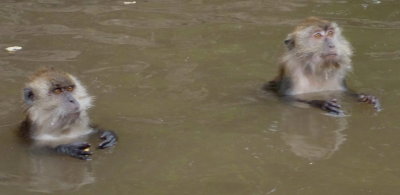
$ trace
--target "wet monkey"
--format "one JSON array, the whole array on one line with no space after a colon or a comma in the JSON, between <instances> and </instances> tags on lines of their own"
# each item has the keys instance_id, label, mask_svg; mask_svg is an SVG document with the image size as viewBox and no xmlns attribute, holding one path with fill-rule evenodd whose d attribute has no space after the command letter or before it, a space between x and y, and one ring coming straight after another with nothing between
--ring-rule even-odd
<instances>
[{"instance_id":1,"label":"wet monkey","mask_svg":"<svg viewBox=\"0 0 400 195\"><path fill-rule=\"evenodd\" d=\"M346 73L352 69L351 61L351 57L353 53L351 45L343 36L340 29L336 23L314 17L310 17L295 28L294 32L290 33L284 42L286 50L281 60L278 76L263 87L267 90L270 90L275 92L286 100L304 103L321 109L331 113L338 114L343 113L340 106L335 99L329 100L309 100L301 98L305 94L333 91L342 91L361 102L365 102L373 105L376 110L381 110L379 101L375 96L355 93L348 88L346 84Z\"/></svg>"},{"instance_id":2,"label":"wet monkey","mask_svg":"<svg viewBox=\"0 0 400 195\"><path fill-rule=\"evenodd\" d=\"M34 147L45 148L80 159L88 160L92 154L89 150L90 145L87 141L90 136L97 135L103 140L97 147L101 149L111 147L117 143L117 136L113 131L101 130L91 126L87 112L88 108L92 107L92 98L78 79L70 74L50 68L43 68L32 75L29 81L23 90L23 98L25 107L26 119L21 123L20 132Z\"/></svg>"}]
</instances>

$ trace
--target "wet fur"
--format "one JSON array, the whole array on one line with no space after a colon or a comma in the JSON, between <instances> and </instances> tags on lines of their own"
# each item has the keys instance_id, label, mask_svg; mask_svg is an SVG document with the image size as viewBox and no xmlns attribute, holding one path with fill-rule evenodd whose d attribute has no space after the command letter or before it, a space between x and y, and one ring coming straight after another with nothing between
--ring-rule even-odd
<instances>
[{"instance_id":1,"label":"wet fur","mask_svg":"<svg viewBox=\"0 0 400 195\"><path fill-rule=\"evenodd\" d=\"M382 110L379 100L375 96L357 93L347 88L346 81L346 74L352 69L351 58L353 53L351 45L342 35L342 31L336 23L323 20L314 17L310 17L295 28L294 32L290 33L284 42L286 46L286 51L282 57L279 70L278 76L264 86L264 89L274 91L285 100L292 102L297 102L307 104L313 107L319 108L330 113L341 115L344 114L336 99L323 100L317 99L303 99L303 97L313 93L324 92L319 94L326 94L337 91L353 97L358 101L367 103L373 105L376 111Z\"/></svg>"},{"instance_id":2,"label":"wet fur","mask_svg":"<svg viewBox=\"0 0 400 195\"><path fill-rule=\"evenodd\" d=\"M312 17L306 20L296 28L294 32L289 34L285 41L286 51L281 60L279 74L274 80L270 82L266 88L276 91L279 95L293 95L326 91L342 91L346 90L344 83L346 74L348 72L352 69L351 61L351 57L353 53L350 43L341 35L341 30L336 23ZM315 44L310 44L310 34L316 29L325 29L330 28L336 29L334 37L338 60L332 61L327 61L321 58L322 52L321 45Z\"/></svg>"},{"instance_id":3,"label":"wet fur","mask_svg":"<svg viewBox=\"0 0 400 195\"><path fill-rule=\"evenodd\" d=\"M26 88L32 89L34 102L26 104L25 105L26 120L21 124L21 132L24 136L37 145L54 146L61 144L66 144L88 135L93 131L89 126L90 121L86 111L92 106L92 97L88 95L86 90L78 79L69 74L51 69L43 69L40 70L32 76L26 86ZM52 87L56 87L60 83L64 83L69 85L73 84L75 88L72 94L79 103L79 113L69 113L62 108L57 100L52 98L49 91Z\"/></svg>"}]
</instances>

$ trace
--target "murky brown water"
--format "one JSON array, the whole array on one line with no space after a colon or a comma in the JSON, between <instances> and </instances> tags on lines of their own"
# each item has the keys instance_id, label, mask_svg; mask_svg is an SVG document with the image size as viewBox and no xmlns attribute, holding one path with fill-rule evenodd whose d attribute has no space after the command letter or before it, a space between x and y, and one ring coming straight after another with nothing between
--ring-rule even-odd
<instances>
[{"instance_id":1,"label":"murky brown water","mask_svg":"<svg viewBox=\"0 0 400 195\"><path fill-rule=\"evenodd\" d=\"M254 0L240 1L218 0L137 0L136 4L124 5L122 1L90 0L85 1L45 0L24 1L18 0L3 0L0 4L0 120L0 194L36 194L42 192L65 194L244 194L260 195L269 194L333 195L400 194L400 124L397 119L400 112L400 46L400 2L396 0L359 0L353 1L307 0ZM328 116L317 110L298 108L284 104L271 95L262 92L259 87L276 74L278 59L282 51L282 40L298 21L310 15L320 16L336 21L344 27L346 35L356 50L354 61L355 70L350 77L350 85L357 90L371 93L380 97L384 108L382 112L376 113L368 106L345 99L343 105L348 116L340 118ZM13 133L21 120L21 91L27 75L42 65L50 65L76 74L88 87L90 92L97 97L96 106L91 111L92 120L101 126L115 130L121 138L118 146L110 150L96 152L93 160L86 162L67 157L32 153L20 144ZM16 45L23 46L21 51L9 55L3 48Z\"/></svg>"}]
</instances>

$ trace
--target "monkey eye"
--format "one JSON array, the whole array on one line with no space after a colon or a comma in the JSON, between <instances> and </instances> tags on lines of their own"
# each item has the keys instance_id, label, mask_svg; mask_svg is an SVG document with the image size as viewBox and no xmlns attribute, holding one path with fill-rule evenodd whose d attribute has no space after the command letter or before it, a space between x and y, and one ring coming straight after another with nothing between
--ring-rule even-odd
<instances>
[{"instance_id":1,"label":"monkey eye","mask_svg":"<svg viewBox=\"0 0 400 195\"><path fill-rule=\"evenodd\" d=\"M74 88L73 86L69 86L65 89L69 92L71 92L75 89Z\"/></svg>"},{"instance_id":2,"label":"monkey eye","mask_svg":"<svg viewBox=\"0 0 400 195\"><path fill-rule=\"evenodd\" d=\"M333 36L334 32L335 31L329 30L327 33L328 36Z\"/></svg>"},{"instance_id":3,"label":"monkey eye","mask_svg":"<svg viewBox=\"0 0 400 195\"><path fill-rule=\"evenodd\" d=\"M61 88L57 88L53 90L54 95L55 94L59 94L63 92L62 91Z\"/></svg>"},{"instance_id":4,"label":"monkey eye","mask_svg":"<svg viewBox=\"0 0 400 195\"><path fill-rule=\"evenodd\" d=\"M313 37L318 39L322 37L322 34L319 32L316 33L315 34L314 32Z\"/></svg>"}]
</instances>

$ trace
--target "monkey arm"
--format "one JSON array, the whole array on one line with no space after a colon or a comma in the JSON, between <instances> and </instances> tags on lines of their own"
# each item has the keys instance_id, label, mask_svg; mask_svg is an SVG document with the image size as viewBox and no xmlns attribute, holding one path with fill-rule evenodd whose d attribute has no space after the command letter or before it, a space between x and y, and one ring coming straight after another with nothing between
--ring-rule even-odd
<instances>
[{"instance_id":1,"label":"monkey arm","mask_svg":"<svg viewBox=\"0 0 400 195\"><path fill-rule=\"evenodd\" d=\"M341 106L337 103L336 99L328 100L307 100L301 99L295 96L284 96L283 98L285 101L294 102L304 103L316 108L318 108L330 113L338 115L342 115L343 113L342 109L341 111Z\"/></svg>"},{"instance_id":2,"label":"monkey arm","mask_svg":"<svg viewBox=\"0 0 400 195\"><path fill-rule=\"evenodd\" d=\"M364 102L373 105L374 109L377 111L381 111L382 109L379 99L375 96L362 93L358 93L354 91L349 88L348 87L346 82L344 80L343 84L346 89L346 95L347 95L356 99L357 101L362 102Z\"/></svg>"},{"instance_id":3,"label":"monkey arm","mask_svg":"<svg viewBox=\"0 0 400 195\"><path fill-rule=\"evenodd\" d=\"M314 107L319 108L330 113L338 115L343 115L343 111L341 110L341 106L337 103L336 99L333 99L329 100L314 100L306 101L308 104Z\"/></svg>"},{"instance_id":4,"label":"monkey arm","mask_svg":"<svg viewBox=\"0 0 400 195\"><path fill-rule=\"evenodd\" d=\"M91 160L89 156L93 154L87 149L90 148L90 144L86 142L77 142L75 143L69 144L65 144L59 145L53 148L57 153L65 154L79 159L86 160Z\"/></svg>"},{"instance_id":5,"label":"monkey arm","mask_svg":"<svg viewBox=\"0 0 400 195\"><path fill-rule=\"evenodd\" d=\"M305 100L295 96L291 95L287 95L287 92L290 91L292 84L291 80L287 77L284 78L279 80L273 80L265 84L263 87L264 90L274 92L279 96L286 102L297 102L307 104L313 107L315 107L323 110L333 114L342 115L343 113L344 112L340 109L341 107L337 102L335 99L331 100Z\"/></svg>"},{"instance_id":6,"label":"monkey arm","mask_svg":"<svg viewBox=\"0 0 400 195\"><path fill-rule=\"evenodd\" d=\"M362 102L364 102L373 105L374 109L377 111L381 111L382 109L379 99L375 96L362 93L357 93L353 91L349 90L347 90L346 93L348 95L355 98L357 101Z\"/></svg>"},{"instance_id":7,"label":"monkey arm","mask_svg":"<svg viewBox=\"0 0 400 195\"><path fill-rule=\"evenodd\" d=\"M91 145L89 143L85 142L74 142L76 143L58 145L53 148L52 149L58 153L65 154L79 159L86 160L91 160L90 156L92 155L92 152L88 151ZM113 146L117 143L118 138L116 134L112 131L108 130L102 130L97 128L93 128L95 134L99 136L103 141L99 144L97 148L102 149L104 149Z\"/></svg>"}]
</instances>

